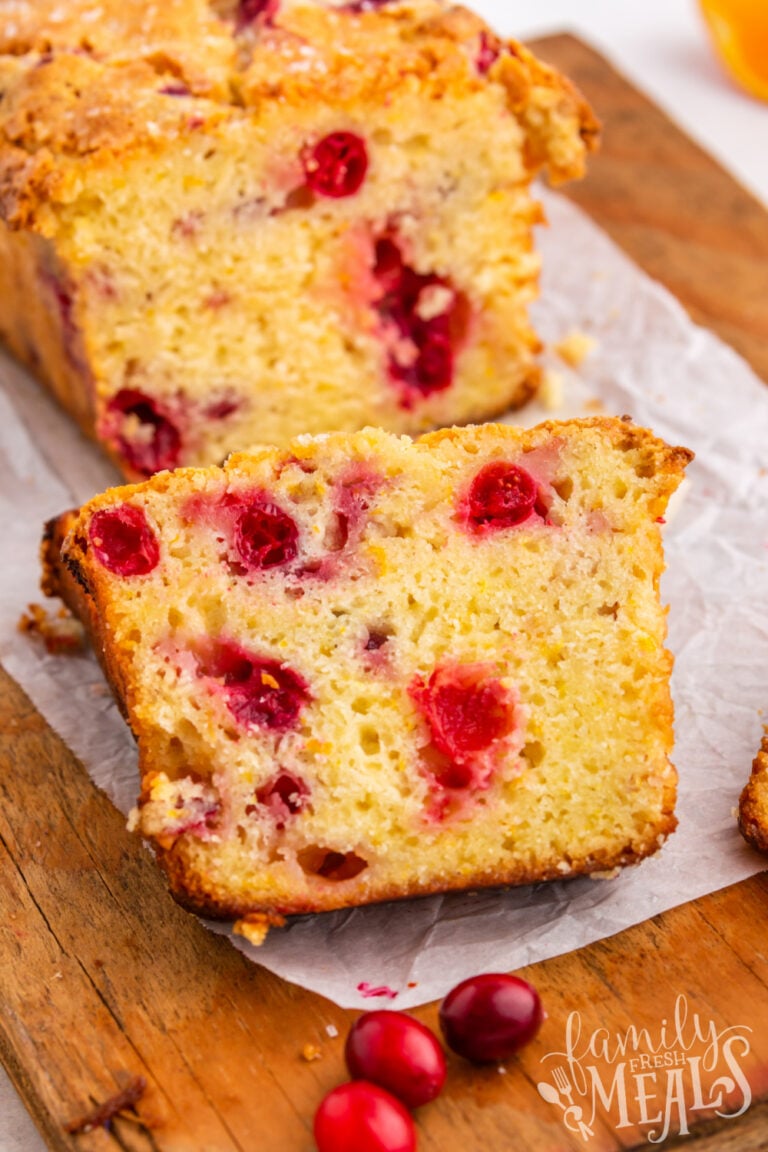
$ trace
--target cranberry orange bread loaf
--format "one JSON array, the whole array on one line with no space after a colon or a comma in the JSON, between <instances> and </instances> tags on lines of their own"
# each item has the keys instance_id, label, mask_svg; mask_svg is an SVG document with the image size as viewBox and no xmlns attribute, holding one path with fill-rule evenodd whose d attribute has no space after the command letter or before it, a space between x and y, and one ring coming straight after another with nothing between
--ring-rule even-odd
<instances>
[{"instance_id":1,"label":"cranberry orange bread loaf","mask_svg":"<svg viewBox=\"0 0 768 1152\"><path fill-rule=\"evenodd\" d=\"M739 826L743 836L757 850L768 853L768 732L763 738L760 749L753 763L751 776L741 795L739 805Z\"/></svg>"},{"instance_id":2,"label":"cranberry orange bread loaf","mask_svg":"<svg viewBox=\"0 0 768 1152\"><path fill-rule=\"evenodd\" d=\"M87 624L138 742L143 790L132 822L154 843L178 900L212 917L240 917L255 936L281 916L464 887L520 883L614 868L655 852L675 825L670 666L658 586L663 563L659 521L691 455L617 419L542 424L530 431L490 425L432 433L415 442L376 430L296 439L286 450L262 448L230 458L225 467L163 473L142 484L110 491L53 524L45 546L48 592L62 595Z\"/></svg>"},{"instance_id":3,"label":"cranberry orange bread loaf","mask_svg":"<svg viewBox=\"0 0 768 1152\"><path fill-rule=\"evenodd\" d=\"M580 176L597 128L588 107L568 82L516 43L504 43L465 8L432 0L332 4L308 0L103 0L97 7L89 0L0 0L0 335L133 480L176 465L213 463L252 443L283 443L298 433L376 425L399 432L482 419L524 402L536 385L536 340L526 316L539 273L531 227L542 216L528 185L542 167L557 181Z\"/></svg>"}]
</instances>

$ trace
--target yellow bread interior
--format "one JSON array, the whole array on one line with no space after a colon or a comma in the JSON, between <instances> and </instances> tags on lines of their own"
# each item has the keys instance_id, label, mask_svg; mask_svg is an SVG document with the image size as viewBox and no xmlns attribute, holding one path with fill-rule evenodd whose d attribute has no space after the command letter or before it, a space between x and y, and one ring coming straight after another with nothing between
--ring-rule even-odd
<instances>
[{"instance_id":1,"label":"yellow bread interior","mask_svg":"<svg viewBox=\"0 0 768 1152\"><path fill-rule=\"evenodd\" d=\"M430 0L393 4L363 14L307 0L283 0L273 20L242 27L236 4L181 0L164 5L106 0L96 25L74 0L54 8L46 2L22 5L10 23L0 15L0 333L12 350L46 381L87 432L99 438L128 478L136 478L159 467L220 462L230 451L256 443L284 443L299 431L350 430L370 424L404 432L486 418L525 401L537 385L536 339L526 312L536 294L539 260L532 247L532 227L542 216L528 186L542 167L556 180L579 176L597 131L590 110L568 83L517 44L503 44L468 10ZM392 354L406 364L415 349L383 319L375 247L382 237L393 237L413 274L435 279L417 310L426 317L451 310L451 382L438 388L405 387L392 377ZM336 198L307 191L306 158L321 140L340 131L364 141L369 168L358 191ZM151 404L181 440L175 452L141 452L157 434L146 405ZM493 62L481 72L476 61L491 48Z\"/></svg>"},{"instance_id":2,"label":"yellow bread interior","mask_svg":"<svg viewBox=\"0 0 768 1152\"><path fill-rule=\"evenodd\" d=\"M672 743L671 664L658 585L663 566L660 519L691 455L622 420L593 419L541 425L529 431L491 425L432 433L415 442L376 430L295 439L288 449L262 448L231 458L225 467L158 475L142 485L108 491L69 520L62 565L53 555L49 590L63 592L87 619L138 741L143 788L132 823L156 844L177 897L212 916L269 917L483 884L517 883L612 868L654 853L674 826L675 772L668 758ZM468 786L442 786L433 725L414 687L446 667L494 685L510 722L486 750L485 768ZM198 664L206 638L223 638L299 674L309 692L294 725L278 733L239 722L218 679ZM232 536L213 510L265 495L296 522L298 555L289 564L248 573L233 563ZM475 532L467 519L468 494L482 470L501 461L526 470L539 486L540 510L513 527ZM93 516L127 504L142 511L159 547L158 565L145 575L115 576L94 555ZM281 823L255 795L285 771L306 790ZM202 809L215 814L202 830L178 830Z\"/></svg>"}]
</instances>

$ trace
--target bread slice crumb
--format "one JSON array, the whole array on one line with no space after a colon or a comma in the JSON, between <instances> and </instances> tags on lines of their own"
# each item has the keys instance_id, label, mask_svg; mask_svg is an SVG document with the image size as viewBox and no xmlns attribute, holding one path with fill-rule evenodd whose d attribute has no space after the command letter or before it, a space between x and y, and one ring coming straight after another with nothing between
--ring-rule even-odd
<instances>
[{"instance_id":1,"label":"bread slice crumb","mask_svg":"<svg viewBox=\"0 0 768 1152\"><path fill-rule=\"evenodd\" d=\"M572 330L560 341L553 345L553 350L565 363L574 368L578 368L597 345L597 340L585 333L577 330Z\"/></svg>"}]
</instances>

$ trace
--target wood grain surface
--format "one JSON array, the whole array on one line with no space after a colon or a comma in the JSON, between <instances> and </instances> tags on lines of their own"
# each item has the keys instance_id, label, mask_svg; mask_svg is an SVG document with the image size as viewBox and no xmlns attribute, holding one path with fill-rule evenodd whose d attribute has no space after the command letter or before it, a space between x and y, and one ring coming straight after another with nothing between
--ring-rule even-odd
<instances>
[{"instance_id":1,"label":"wood grain surface","mask_svg":"<svg viewBox=\"0 0 768 1152\"><path fill-rule=\"evenodd\" d=\"M0 1054L50 1148L64 1152L312 1152L312 1115L325 1092L343 1080L343 1039L353 1015L254 966L173 903L149 855L11 679L0 670L0 992ZM669 912L611 939L527 970L543 997L549 1017L533 1045L503 1067L475 1068L451 1057L447 1091L417 1116L421 1152L561 1152L582 1147L594 1152L647 1147L648 1125L637 1124L637 1100L627 1126L613 1103L600 1111L588 1138L564 1128L562 1109L540 1098L535 1083L553 1077L543 1057L562 1045L567 1019L578 1011L585 1037L602 1028L613 1038L646 1029L654 1038L684 996L691 1016L720 1032L751 1027L748 1052L739 1053L753 1105L741 1119L708 1118L711 1108L675 1113L666 1148L693 1142L703 1152L754 1152L768 1143L768 997L768 961L765 953L768 877L763 876ZM586 182L570 193L648 271L669 286L696 317L733 343L768 380L768 214L587 46L565 35L538 42L537 50L576 79L605 122L605 143ZM105 1127L75 1135L66 1129L140 1078L147 1084L137 1104ZM435 1027L436 1007L415 1013ZM310 1062L301 1055L309 1043L320 1053ZM691 1054L703 1055L707 1043L691 1041ZM652 1113L665 1104L658 1098L645 1102Z\"/></svg>"}]
</instances>

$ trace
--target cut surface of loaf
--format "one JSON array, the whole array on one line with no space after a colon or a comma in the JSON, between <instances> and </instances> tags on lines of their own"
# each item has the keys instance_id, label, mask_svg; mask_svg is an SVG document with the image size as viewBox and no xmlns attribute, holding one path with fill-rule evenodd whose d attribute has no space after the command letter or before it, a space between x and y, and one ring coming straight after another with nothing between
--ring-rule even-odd
<instances>
[{"instance_id":1,"label":"cut surface of loaf","mask_svg":"<svg viewBox=\"0 0 768 1152\"><path fill-rule=\"evenodd\" d=\"M403 432L487 418L525 401L537 385L536 340L526 312L536 294L539 260L532 247L532 227L542 216L528 185L541 168L556 181L580 176L597 131L590 109L568 82L518 44L502 42L470 11L434 0L333 4L307 0L240 0L103 0L96 21L90 0L0 0L0 337L51 389L87 433L99 439L129 480L180 465L214 463L254 442L282 444L297 433L376 426Z\"/></svg>"},{"instance_id":2,"label":"cut surface of loaf","mask_svg":"<svg viewBox=\"0 0 768 1152\"><path fill-rule=\"evenodd\" d=\"M431 433L416 441L375 430L296 439L287 450L264 448L232 457L225 467L163 473L140 485L114 489L52 524L45 546L47 592L61 594L86 623L138 742L142 788L133 823L156 847L177 899L206 915L245 920L257 936L268 919L438 891L527 882L615 868L654 853L675 826L670 669L658 583L663 566L659 521L691 455L622 420L593 419L541 425L529 431L491 425Z\"/></svg>"},{"instance_id":3,"label":"cut surface of loaf","mask_svg":"<svg viewBox=\"0 0 768 1152\"><path fill-rule=\"evenodd\" d=\"M740 796L738 818L740 831L749 844L761 852L768 853L768 732L763 737L760 748L753 763L751 775Z\"/></svg>"}]
</instances>

